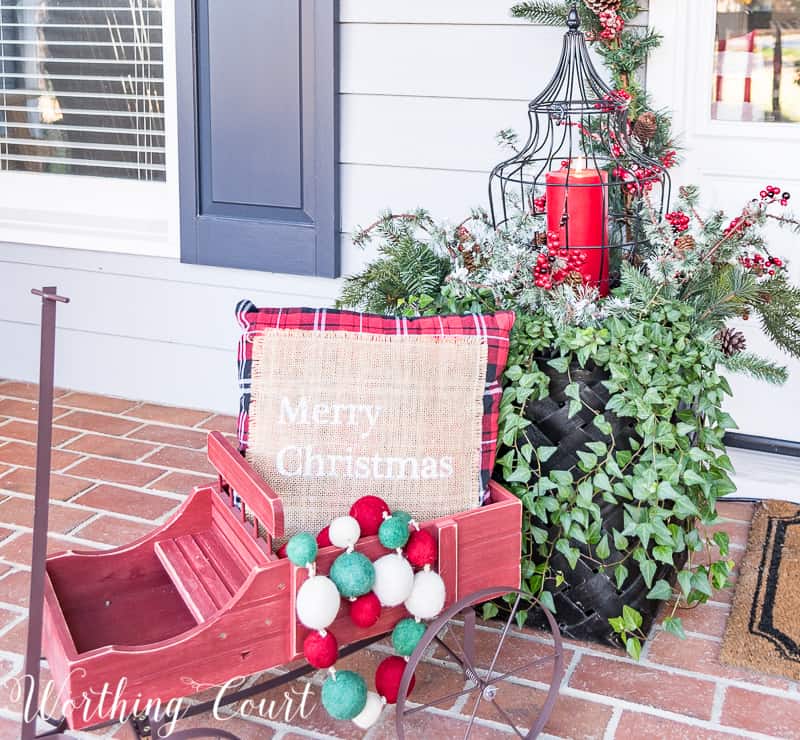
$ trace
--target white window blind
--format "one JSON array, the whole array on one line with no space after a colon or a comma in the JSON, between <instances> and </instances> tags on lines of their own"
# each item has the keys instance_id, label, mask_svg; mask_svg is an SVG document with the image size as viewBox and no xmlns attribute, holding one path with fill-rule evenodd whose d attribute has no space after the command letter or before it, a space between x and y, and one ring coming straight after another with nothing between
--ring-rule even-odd
<instances>
[{"instance_id":1,"label":"white window blind","mask_svg":"<svg viewBox=\"0 0 800 740\"><path fill-rule=\"evenodd\" d=\"M164 76L161 0L0 0L0 170L97 176L144 180L165 181Z\"/></svg>"}]
</instances>

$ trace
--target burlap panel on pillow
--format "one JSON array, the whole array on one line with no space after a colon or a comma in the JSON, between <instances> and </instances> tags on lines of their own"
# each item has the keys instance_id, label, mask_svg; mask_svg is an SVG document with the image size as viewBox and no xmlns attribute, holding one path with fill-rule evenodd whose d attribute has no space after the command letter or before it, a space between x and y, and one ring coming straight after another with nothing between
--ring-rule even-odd
<instances>
[{"instance_id":1,"label":"burlap panel on pillow","mask_svg":"<svg viewBox=\"0 0 800 740\"><path fill-rule=\"evenodd\" d=\"M347 513L352 502L364 494L383 496L391 508L408 511L421 521L474 508L480 500L480 458L487 346L480 337L403 336L272 329L254 337L248 461L283 499L287 538L300 531L318 532L335 517Z\"/></svg>"}]
</instances>

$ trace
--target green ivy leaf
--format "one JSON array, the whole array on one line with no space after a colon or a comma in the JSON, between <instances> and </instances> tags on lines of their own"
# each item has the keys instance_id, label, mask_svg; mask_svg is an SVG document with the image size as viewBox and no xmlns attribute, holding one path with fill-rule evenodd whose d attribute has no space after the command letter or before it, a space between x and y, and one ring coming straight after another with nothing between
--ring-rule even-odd
<instances>
[{"instance_id":1,"label":"green ivy leaf","mask_svg":"<svg viewBox=\"0 0 800 740\"><path fill-rule=\"evenodd\" d=\"M669 600L672 595L672 590L669 584L666 580L660 579L654 585L647 594L648 599L665 601Z\"/></svg>"},{"instance_id":2,"label":"green ivy leaf","mask_svg":"<svg viewBox=\"0 0 800 740\"><path fill-rule=\"evenodd\" d=\"M595 553L597 557L602 560L607 559L610 555L610 548L608 540L608 535L603 535L603 536L597 545L595 549Z\"/></svg>"},{"instance_id":3,"label":"green ivy leaf","mask_svg":"<svg viewBox=\"0 0 800 740\"><path fill-rule=\"evenodd\" d=\"M493 602L487 602L482 605L482 620L489 620L495 617L499 613L499 609L497 605Z\"/></svg>"},{"instance_id":4,"label":"green ivy leaf","mask_svg":"<svg viewBox=\"0 0 800 740\"><path fill-rule=\"evenodd\" d=\"M612 428L611 424L607 421L603 415L598 415L594 417L593 422L594 425L599 431L607 436L611 436L612 432Z\"/></svg>"},{"instance_id":5,"label":"green ivy leaf","mask_svg":"<svg viewBox=\"0 0 800 740\"><path fill-rule=\"evenodd\" d=\"M635 661L639 661L641 654L642 647L641 643L639 639L635 637L628 637L626 640L626 651Z\"/></svg>"},{"instance_id":6,"label":"green ivy leaf","mask_svg":"<svg viewBox=\"0 0 800 740\"><path fill-rule=\"evenodd\" d=\"M718 545L721 557L726 557L729 551L730 537L725 531L717 531L713 536L713 541Z\"/></svg>"},{"instance_id":7,"label":"green ivy leaf","mask_svg":"<svg viewBox=\"0 0 800 740\"><path fill-rule=\"evenodd\" d=\"M512 483L516 482L523 483L529 482L532 476L532 470L526 463L522 462L518 467L505 477L506 482Z\"/></svg>"},{"instance_id":8,"label":"green ivy leaf","mask_svg":"<svg viewBox=\"0 0 800 740\"><path fill-rule=\"evenodd\" d=\"M652 552L653 558L657 561L673 565L673 551L671 547L663 546L655 546Z\"/></svg>"},{"instance_id":9,"label":"green ivy leaf","mask_svg":"<svg viewBox=\"0 0 800 740\"><path fill-rule=\"evenodd\" d=\"M549 360L547 364L558 372L563 374L567 372L569 365L569 357L561 357Z\"/></svg>"},{"instance_id":10,"label":"green ivy leaf","mask_svg":"<svg viewBox=\"0 0 800 740\"><path fill-rule=\"evenodd\" d=\"M626 566L620 564L615 568L614 573L617 589L621 590L624 583L628 577L629 572Z\"/></svg>"},{"instance_id":11,"label":"green ivy leaf","mask_svg":"<svg viewBox=\"0 0 800 740\"><path fill-rule=\"evenodd\" d=\"M668 617L664 619L663 624L665 631L675 635L681 639L686 639L686 635L680 618L674 617Z\"/></svg>"},{"instance_id":12,"label":"green ivy leaf","mask_svg":"<svg viewBox=\"0 0 800 740\"><path fill-rule=\"evenodd\" d=\"M657 568L656 563L649 559L642 559L639 564L640 571L648 588L652 588L653 581Z\"/></svg>"},{"instance_id":13,"label":"green ivy leaf","mask_svg":"<svg viewBox=\"0 0 800 740\"><path fill-rule=\"evenodd\" d=\"M634 631L641 627L643 622L642 615L635 609L627 605L623 605L623 611L622 615L627 631Z\"/></svg>"},{"instance_id":14,"label":"green ivy leaf","mask_svg":"<svg viewBox=\"0 0 800 740\"><path fill-rule=\"evenodd\" d=\"M547 609L554 614L556 613L556 608L553 597L552 593L548 591L542 591L538 598L542 606Z\"/></svg>"},{"instance_id":15,"label":"green ivy leaf","mask_svg":"<svg viewBox=\"0 0 800 740\"><path fill-rule=\"evenodd\" d=\"M536 454L539 461L543 463L546 462L557 452L558 448L554 446L541 446L536 449Z\"/></svg>"},{"instance_id":16,"label":"green ivy leaf","mask_svg":"<svg viewBox=\"0 0 800 740\"><path fill-rule=\"evenodd\" d=\"M568 413L568 417L570 419L581 411L582 407L582 402L573 400L569 404Z\"/></svg>"},{"instance_id":17,"label":"green ivy leaf","mask_svg":"<svg viewBox=\"0 0 800 740\"><path fill-rule=\"evenodd\" d=\"M599 457L605 456L608 451L607 443L600 441L595 442L589 442L586 446Z\"/></svg>"},{"instance_id":18,"label":"green ivy leaf","mask_svg":"<svg viewBox=\"0 0 800 740\"><path fill-rule=\"evenodd\" d=\"M564 390L565 395L569 398L579 401L581 400L580 395L580 388L578 384L573 382L567 385Z\"/></svg>"},{"instance_id":19,"label":"green ivy leaf","mask_svg":"<svg viewBox=\"0 0 800 740\"><path fill-rule=\"evenodd\" d=\"M580 551L576 548L572 547L567 539L562 538L556 541L556 550L562 554L567 560L572 570L574 570L580 557Z\"/></svg>"}]
</instances>

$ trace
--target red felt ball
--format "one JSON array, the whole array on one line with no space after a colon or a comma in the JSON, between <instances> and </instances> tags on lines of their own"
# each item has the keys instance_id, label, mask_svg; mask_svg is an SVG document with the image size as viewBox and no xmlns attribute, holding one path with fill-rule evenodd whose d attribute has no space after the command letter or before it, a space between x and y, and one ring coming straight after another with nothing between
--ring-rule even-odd
<instances>
[{"instance_id":1,"label":"red felt ball","mask_svg":"<svg viewBox=\"0 0 800 740\"><path fill-rule=\"evenodd\" d=\"M324 636L319 632L314 631L309 634L304 641L303 650L304 657L309 664L318 669L324 669L334 665L338 657L338 645L334 635L330 632L326 632Z\"/></svg>"},{"instance_id":2,"label":"red felt ball","mask_svg":"<svg viewBox=\"0 0 800 740\"><path fill-rule=\"evenodd\" d=\"M376 535L384 519L383 514L389 514L390 510L386 502L376 496L368 495L360 498L351 506L349 514L357 520L360 526L362 537Z\"/></svg>"},{"instance_id":3,"label":"red felt ball","mask_svg":"<svg viewBox=\"0 0 800 740\"><path fill-rule=\"evenodd\" d=\"M381 696L385 698L388 704L394 704L397 702L401 680L407 664L405 660L398 656L391 656L384 659L379 665L376 671L375 680L376 691ZM415 676L412 675L407 694L408 697L413 690L415 683Z\"/></svg>"},{"instance_id":4,"label":"red felt ball","mask_svg":"<svg viewBox=\"0 0 800 740\"><path fill-rule=\"evenodd\" d=\"M418 530L412 532L406 545L405 550L405 556L413 567L421 568L427 565L434 565L437 558L437 546L436 542L431 534L425 530Z\"/></svg>"},{"instance_id":5,"label":"red felt ball","mask_svg":"<svg viewBox=\"0 0 800 740\"><path fill-rule=\"evenodd\" d=\"M374 625L380 616L381 610L381 605L379 599L372 591L359 597L354 601L350 603L350 617L354 624L363 628L368 628Z\"/></svg>"},{"instance_id":6,"label":"red felt ball","mask_svg":"<svg viewBox=\"0 0 800 740\"><path fill-rule=\"evenodd\" d=\"M329 535L329 526L325 526L319 533L316 538L317 544L319 548L327 547L332 544Z\"/></svg>"},{"instance_id":7,"label":"red felt ball","mask_svg":"<svg viewBox=\"0 0 800 740\"><path fill-rule=\"evenodd\" d=\"M282 545L281 546L277 551L276 553L279 558L286 558L287 556L287 551L288 541Z\"/></svg>"}]
</instances>

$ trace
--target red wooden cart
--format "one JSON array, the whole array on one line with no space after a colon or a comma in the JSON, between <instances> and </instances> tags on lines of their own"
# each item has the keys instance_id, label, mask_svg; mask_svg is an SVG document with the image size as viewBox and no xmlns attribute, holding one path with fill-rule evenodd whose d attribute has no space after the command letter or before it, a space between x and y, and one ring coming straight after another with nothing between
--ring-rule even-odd
<instances>
[{"instance_id":1,"label":"red wooden cart","mask_svg":"<svg viewBox=\"0 0 800 740\"><path fill-rule=\"evenodd\" d=\"M166 701L193 693L192 686L220 685L236 677L254 674L299 659L307 630L295 619L295 594L308 573L273 553L272 540L283 536L282 502L222 435L214 431L208 438L208 457L219 473L219 486L198 487L167 523L132 544L104 552L66 552L48 557L45 590L44 648L54 679L73 703L64 719L70 729L83 729L114 720L107 699L105 708L97 705L98 692L106 685L128 708L146 699ZM439 697L419 706L404 701L410 676L434 640L461 669L467 682L461 694L473 693L481 701L499 702L502 682L510 676L475 660L475 604L516 591L520 578L521 502L497 484L491 483L491 502L483 507L421 524L438 540L438 569L446 585L446 610L429 628L407 666L397 709L397 731L400 738L408 715L453 697ZM551 617L554 645L544 653L539 652L525 667L540 665L551 678L548 699L541 708L532 700L530 722L508 717L509 723L535 738L552 709L562 671L562 650L557 628ZM342 645L354 643L346 653L389 632L404 613L402 606L384 610L377 624L367 631L354 626L345 611L331 627ZM376 536L361 539L356 548L372 559L386 553ZM320 550L317 561L320 572L326 573L340 550L332 546ZM153 730L153 717L133 722L140 737ZM498 655L519 606L517 601L499 638ZM270 687L314 670L306 667L269 682ZM459 616L458 637L447 621ZM202 704L192 708L191 715L209 708ZM264 691L265 683L246 692ZM228 699L242 699L241 691Z\"/></svg>"}]
</instances>

